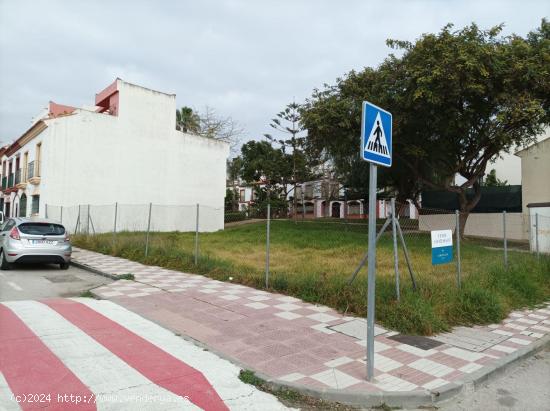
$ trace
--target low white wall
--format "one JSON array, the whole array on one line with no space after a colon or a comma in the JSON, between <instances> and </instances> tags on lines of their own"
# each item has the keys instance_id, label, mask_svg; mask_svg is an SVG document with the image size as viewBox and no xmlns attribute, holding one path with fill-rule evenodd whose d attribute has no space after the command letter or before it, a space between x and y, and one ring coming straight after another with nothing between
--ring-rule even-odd
<instances>
[{"instance_id":1,"label":"low white wall","mask_svg":"<svg viewBox=\"0 0 550 411\"><path fill-rule=\"evenodd\" d=\"M503 238L503 213L471 213L468 218L465 229L465 235L490 238ZM449 229L454 231L456 218L454 213L447 214L419 215L419 231L427 231ZM508 240L528 240L528 216L521 213L506 213L506 232Z\"/></svg>"},{"instance_id":2,"label":"low white wall","mask_svg":"<svg viewBox=\"0 0 550 411\"><path fill-rule=\"evenodd\" d=\"M65 207L47 205L47 216L62 223L70 233L78 232L101 233L113 232L115 221L115 204L110 205L85 205L79 206ZM197 210L196 205L181 206L165 205L152 205L150 230L159 232L176 231L184 232L195 231ZM149 219L149 204L136 205L118 204L116 211L116 232L127 231L146 231ZM219 230L217 222L221 217L223 221L224 212L223 208L215 208L207 206L199 206L199 232L210 232Z\"/></svg>"}]
</instances>

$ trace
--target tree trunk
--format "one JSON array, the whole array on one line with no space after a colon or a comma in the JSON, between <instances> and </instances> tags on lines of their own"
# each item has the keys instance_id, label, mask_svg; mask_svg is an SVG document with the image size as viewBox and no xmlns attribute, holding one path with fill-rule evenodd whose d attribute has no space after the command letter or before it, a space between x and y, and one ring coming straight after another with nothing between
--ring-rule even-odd
<instances>
[{"instance_id":1,"label":"tree trunk","mask_svg":"<svg viewBox=\"0 0 550 411\"><path fill-rule=\"evenodd\" d=\"M465 229L468 217L471 211L478 203L481 197L481 186L477 180L473 185L474 191L474 197L468 200L465 189L460 189L462 190L458 193L459 199L459 222L460 236L462 240L465 235Z\"/></svg>"}]
</instances>

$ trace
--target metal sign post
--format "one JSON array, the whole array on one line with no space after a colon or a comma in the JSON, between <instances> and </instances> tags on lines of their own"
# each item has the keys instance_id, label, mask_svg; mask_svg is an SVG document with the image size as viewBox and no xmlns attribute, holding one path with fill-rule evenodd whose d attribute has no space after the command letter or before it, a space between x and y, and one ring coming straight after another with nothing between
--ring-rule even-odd
<instances>
[{"instance_id":1,"label":"metal sign post","mask_svg":"<svg viewBox=\"0 0 550 411\"><path fill-rule=\"evenodd\" d=\"M377 166L371 163L369 170L369 216L368 239L368 285L367 308L367 377L370 382L374 374L374 366L373 362L374 356L374 342L375 296L376 244L376 202L377 180Z\"/></svg>"},{"instance_id":2,"label":"metal sign post","mask_svg":"<svg viewBox=\"0 0 550 411\"><path fill-rule=\"evenodd\" d=\"M369 175L369 210L368 217L369 221L368 236L368 282L367 305L367 381L372 381L374 374L374 335L375 313L375 289L376 267L376 221L377 165L390 167L392 162L392 115L386 111L369 102L363 102L361 134L361 156L363 160L370 162Z\"/></svg>"}]
</instances>

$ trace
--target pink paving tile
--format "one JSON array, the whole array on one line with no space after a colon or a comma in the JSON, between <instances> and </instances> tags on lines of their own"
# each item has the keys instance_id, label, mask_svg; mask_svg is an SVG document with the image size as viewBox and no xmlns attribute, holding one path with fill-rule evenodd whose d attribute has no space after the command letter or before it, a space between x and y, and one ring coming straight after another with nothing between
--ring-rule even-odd
<instances>
[{"instance_id":1,"label":"pink paving tile","mask_svg":"<svg viewBox=\"0 0 550 411\"><path fill-rule=\"evenodd\" d=\"M402 366L402 367L392 370L386 373L394 376L412 383L420 386L431 381L435 379L436 377L410 367L406 366Z\"/></svg>"},{"instance_id":2,"label":"pink paving tile","mask_svg":"<svg viewBox=\"0 0 550 411\"><path fill-rule=\"evenodd\" d=\"M268 356L276 358L280 358L289 355L293 354L296 352L292 348L284 344L277 343L275 344L274 344L262 347L261 350L264 353Z\"/></svg>"},{"instance_id":3,"label":"pink paving tile","mask_svg":"<svg viewBox=\"0 0 550 411\"><path fill-rule=\"evenodd\" d=\"M457 369L468 364L469 362L465 360L455 357L446 354L441 352L439 352L426 358L432 361L439 362L437 363L443 364L449 367Z\"/></svg>"},{"instance_id":4,"label":"pink paving tile","mask_svg":"<svg viewBox=\"0 0 550 411\"><path fill-rule=\"evenodd\" d=\"M211 347L259 370L280 376L294 371L306 376L297 382L313 388L328 388L325 384L311 377L328 370L324 363L346 356L354 361L337 366L338 361L334 362L338 371L359 382L347 387L351 391L379 391L378 387L365 382L365 350L356 339L339 333L327 334L311 328L311 325L336 324L351 320L329 308L312 305L287 296L265 292L236 284L220 282L200 276L140 264L87 251L75 250L75 259L105 271L119 273L133 272L138 282L123 280L98 289L106 293L113 292L124 294L107 297L130 309L171 329L199 340ZM536 340L538 335L546 333L545 326L550 327L550 309L546 307L536 310L516 312L502 324L473 327L477 330L503 330L511 333L510 339L501 343L503 347L521 348ZM405 346L382 335L375 339L385 349L382 356L405 365L394 369L385 374L389 379L394 378L419 386L433 381L434 377L406 365L421 359L420 355L396 348ZM450 356L441 352L451 346L443 345L433 351L426 359L456 370L446 375L445 380L458 380L465 374L457 369L463 366L492 363L496 357L506 356L506 352L490 349L485 351L483 356L474 363ZM282 312L289 312L301 315L293 319L286 319L275 315ZM125 294L144 293L143 297L131 298ZM159 291L150 287L155 285L174 292ZM530 336L521 334L525 329L537 334ZM263 304L254 306L244 305L255 302ZM543 329L530 328L539 323ZM221 296L232 296L228 300Z\"/></svg>"},{"instance_id":5,"label":"pink paving tile","mask_svg":"<svg viewBox=\"0 0 550 411\"><path fill-rule=\"evenodd\" d=\"M294 382L297 384L305 385L312 388L323 389L329 388L324 384L319 381L316 380L309 377L306 377L296 381Z\"/></svg>"},{"instance_id":6,"label":"pink paving tile","mask_svg":"<svg viewBox=\"0 0 550 411\"><path fill-rule=\"evenodd\" d=\"M284 360L292 363L301 368L306 367L318 367L323 364L318 358L314 356L309 353L296 353L298 354L293 354L286 356Z\"/></svg>"},{"instance_id":7,"label":"pink paving tile","mask_svg":"<svg viewBox=\"0 0 550 411\"><path fill-rule=\"evenodd\" d=\"M483 357L485 358L481 358L475 361L474 362L474 363L483 365L485 364L489 364L493 362L494 362L495 359L488 357Z\"/></svg>"},{"instance_id":8,"label":"pink paving tile","mask_svg":"<svg viewBox=\"0 0 550 411\"><path fill-rule=\"evenodd\" d=\"M304 350L309 351L313 348L318 347L323 344L321 340L317 336L311 337L296 338L296 334L294 332L294 338L285 342L286 346L287 345L296 351L302 351Z\"/></svg>"},{"instance_id":9,"label":"pink paving tile","mask_svg":"<svg viewBox=\"0 0 550 411\"><path fill-rule=\"evenodd\" d=\"M506 356L506 352L505 354L504 352L492 349L487 349L482 353L493 356L498 358Z\"/></svg>"},{"instance_id":10,"label":"pink paving tile","mask_svg":"<svg viewBox=\"0 0 550 411\"><path fill-rule=\"evenodd\" d=\"M408 364L418 360L422 357L394 348L387 349L383 353L384 356L404 364Z\"/></svg>"},{"instance_id":11,"label":"pink paving tile","mask_svg":"<svg viewBox=\"0 0 550 411\"><path fill-rule=\"evenodd\" d=\"M356 378L360 380L365 381L367 376L366 371L366 364L358 361L355 361L350 363L337 367L337 369ZM381 371L375 369L375 377L381 373Z\"/></svg>"},{"instance_id":12,"label":"pink paving tile","mask_svg":"<svg viewBox=\"0 0 550 411\"><path fill-rule=\"evenodd\" d=\"M289 374L294 372L298 372L302 373L302 369L294 363L283 358L275 358L263 362L254 364L254 368L266 374L275 376L275 378Z\"/></svg>"},{"instance_id":13,"label":"pink paving tile","mask_svg":"<svg viewBox=\"0 0 550 411\"><path fill-rule=\"evenodd\" d=\"M218 342L216 346L217 349L227 354L235 356L239 353L244 352L250 349L250 346L247 345L238 340L227 340L225 335L223 335L223 342Z\"/></svg>"},{"instance_id":14,"label":"pink paving tile","mask_svg":"<svg viewBox=\"0 0 550 411\"><path fill-rule=\"evenodd\" d=\"M236 353L236 358L244 363L249 365L256 369L257 369L257 365L263 362L267 359L265 353L258 350L251 349L247 351Z\"/></svg>"}]
</instances>

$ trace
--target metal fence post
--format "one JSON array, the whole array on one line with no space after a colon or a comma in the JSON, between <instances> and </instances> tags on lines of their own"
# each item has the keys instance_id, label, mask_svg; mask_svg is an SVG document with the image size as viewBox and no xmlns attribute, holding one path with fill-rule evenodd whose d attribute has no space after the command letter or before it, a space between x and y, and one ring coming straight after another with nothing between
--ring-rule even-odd
<instances>
[{"instance_id":1,"label":"metal fence post","mask_svg":"<svg viewBox=\"0 0 550 411\"><path fill-rule=\"evenodd\" d=\"M460 242L460 215L459 210L455 210L456 220L456 227L455 231L456 235L457 259L457 284L458 288L461 288L461 263Z\"/></svg>"},{"instance_id":2,"label":"metal fence post","mask_svg":"<svg viewBox=\"0 0 550 411\"><path fill-rule=\"evenodd\" d=\"M504 209L503 214L503 237L504 257L504 265L507 270L508 267L508 257L507 242L506 223L506 212Z\"/></svg>"},{"instance_id":3,"label":"metal fence post","mask_svg":"<svg viewBox=\"0 0 550 411\"><path fill-rule=\"evenodd\" d=\"M78 214L76 223L74 233L77 234L77 230L80 228L81 230L80 222L81 210L81 206L79 203L78 208Z\"/></svg>"},{"instance_id":4,"label":"metal fence post","mask_svg":"<svg viewBox=\"0 0 550 411\"><path fill-rule=\"evenodd\" d=\"M117 219L118 209L118 202L115 202L114 218L113 235L113 242L117 241L116 240Z\"/></svg>"},{"instance_id":5,"label":"metal fence post","mask_svg":"<svg viewBox=\"0 0 550 411\"><path fill-rule=\"evenodd\" d=\"M48 216L48 204L45 204L45 217L47 220Z\"/></svg>"},{"instance_id":6,"label":"metal fence post","mask_svg":"<svg viewBox=\"0 0 550 411\"><path fill-rule=\"evenodd\" d=\"M535 213L535 236L536 250L537 258L540 258L539 241L539 224L538 213Z\"/></svg>"},{"instance_id":7,"label":"metal fence post","mask_svg":"<svg viewBox=\"0 0 550 411\"><path fill-rule=\"evenodd\" d=\"M63 206L60 206L60 222L62 225L63 219Z\"/></svg>"},{"instance_id":8,"label":"metal fence post","mask_svg":"<svg viewBox=\"0 0 550 411\"><path fill-rule=\"evenodd\" d=\"M151 219L152 207L152 203L149 204L148 223L146 236L145 253L146 258L148 255L149 242L150 228Z\"/></svg>"},{"instance_id":9,"label":"metal fence post","mask_svg":"<svg viewBox=\"0 0 550 411\"><path fill-rule=\"evenodd\" d=\"M397 236L396 222L395 203L395 198L391 198L392 225L393 242L394 252L394 265L395 271L396 291L396 295L397 301L400 301L400 282L398 264L398 259Z\"/></svg>"},{"instance_id":10,"label":"metal fence post","mask_svg":"<svg viewBox=\"0 0 550 411\"><path fill-rule=\"evenodd\" d=\"M196 219L195 240L195 245L194 260L194 264L197 265L198 264L199 250L199 211L200 207L198 203L196 205Z\"/></svg>"},{"instance_id":11,"label":"metal fence post","mask_svg":"<svg viewBox=\"0 0 550 411\"><path fill-rule=\"evenodd\" d=\"M90 231L90 204L88 204L87 207L87 235L89 235Z\"/></svg>"},{"instance_id":12,"label":"metal fence post","mask_svg":"<svg viewBox=\"0 0 550 411\"><path fill-rule=\"evenodd\" d=\"M269 286L269 278L270 256L270 216L271 212L270 207L270 203L268 203L267 208L267 212L266 235L266 250L265 273L265 284L266 290Z\"/></svg>"}]
</instances>

